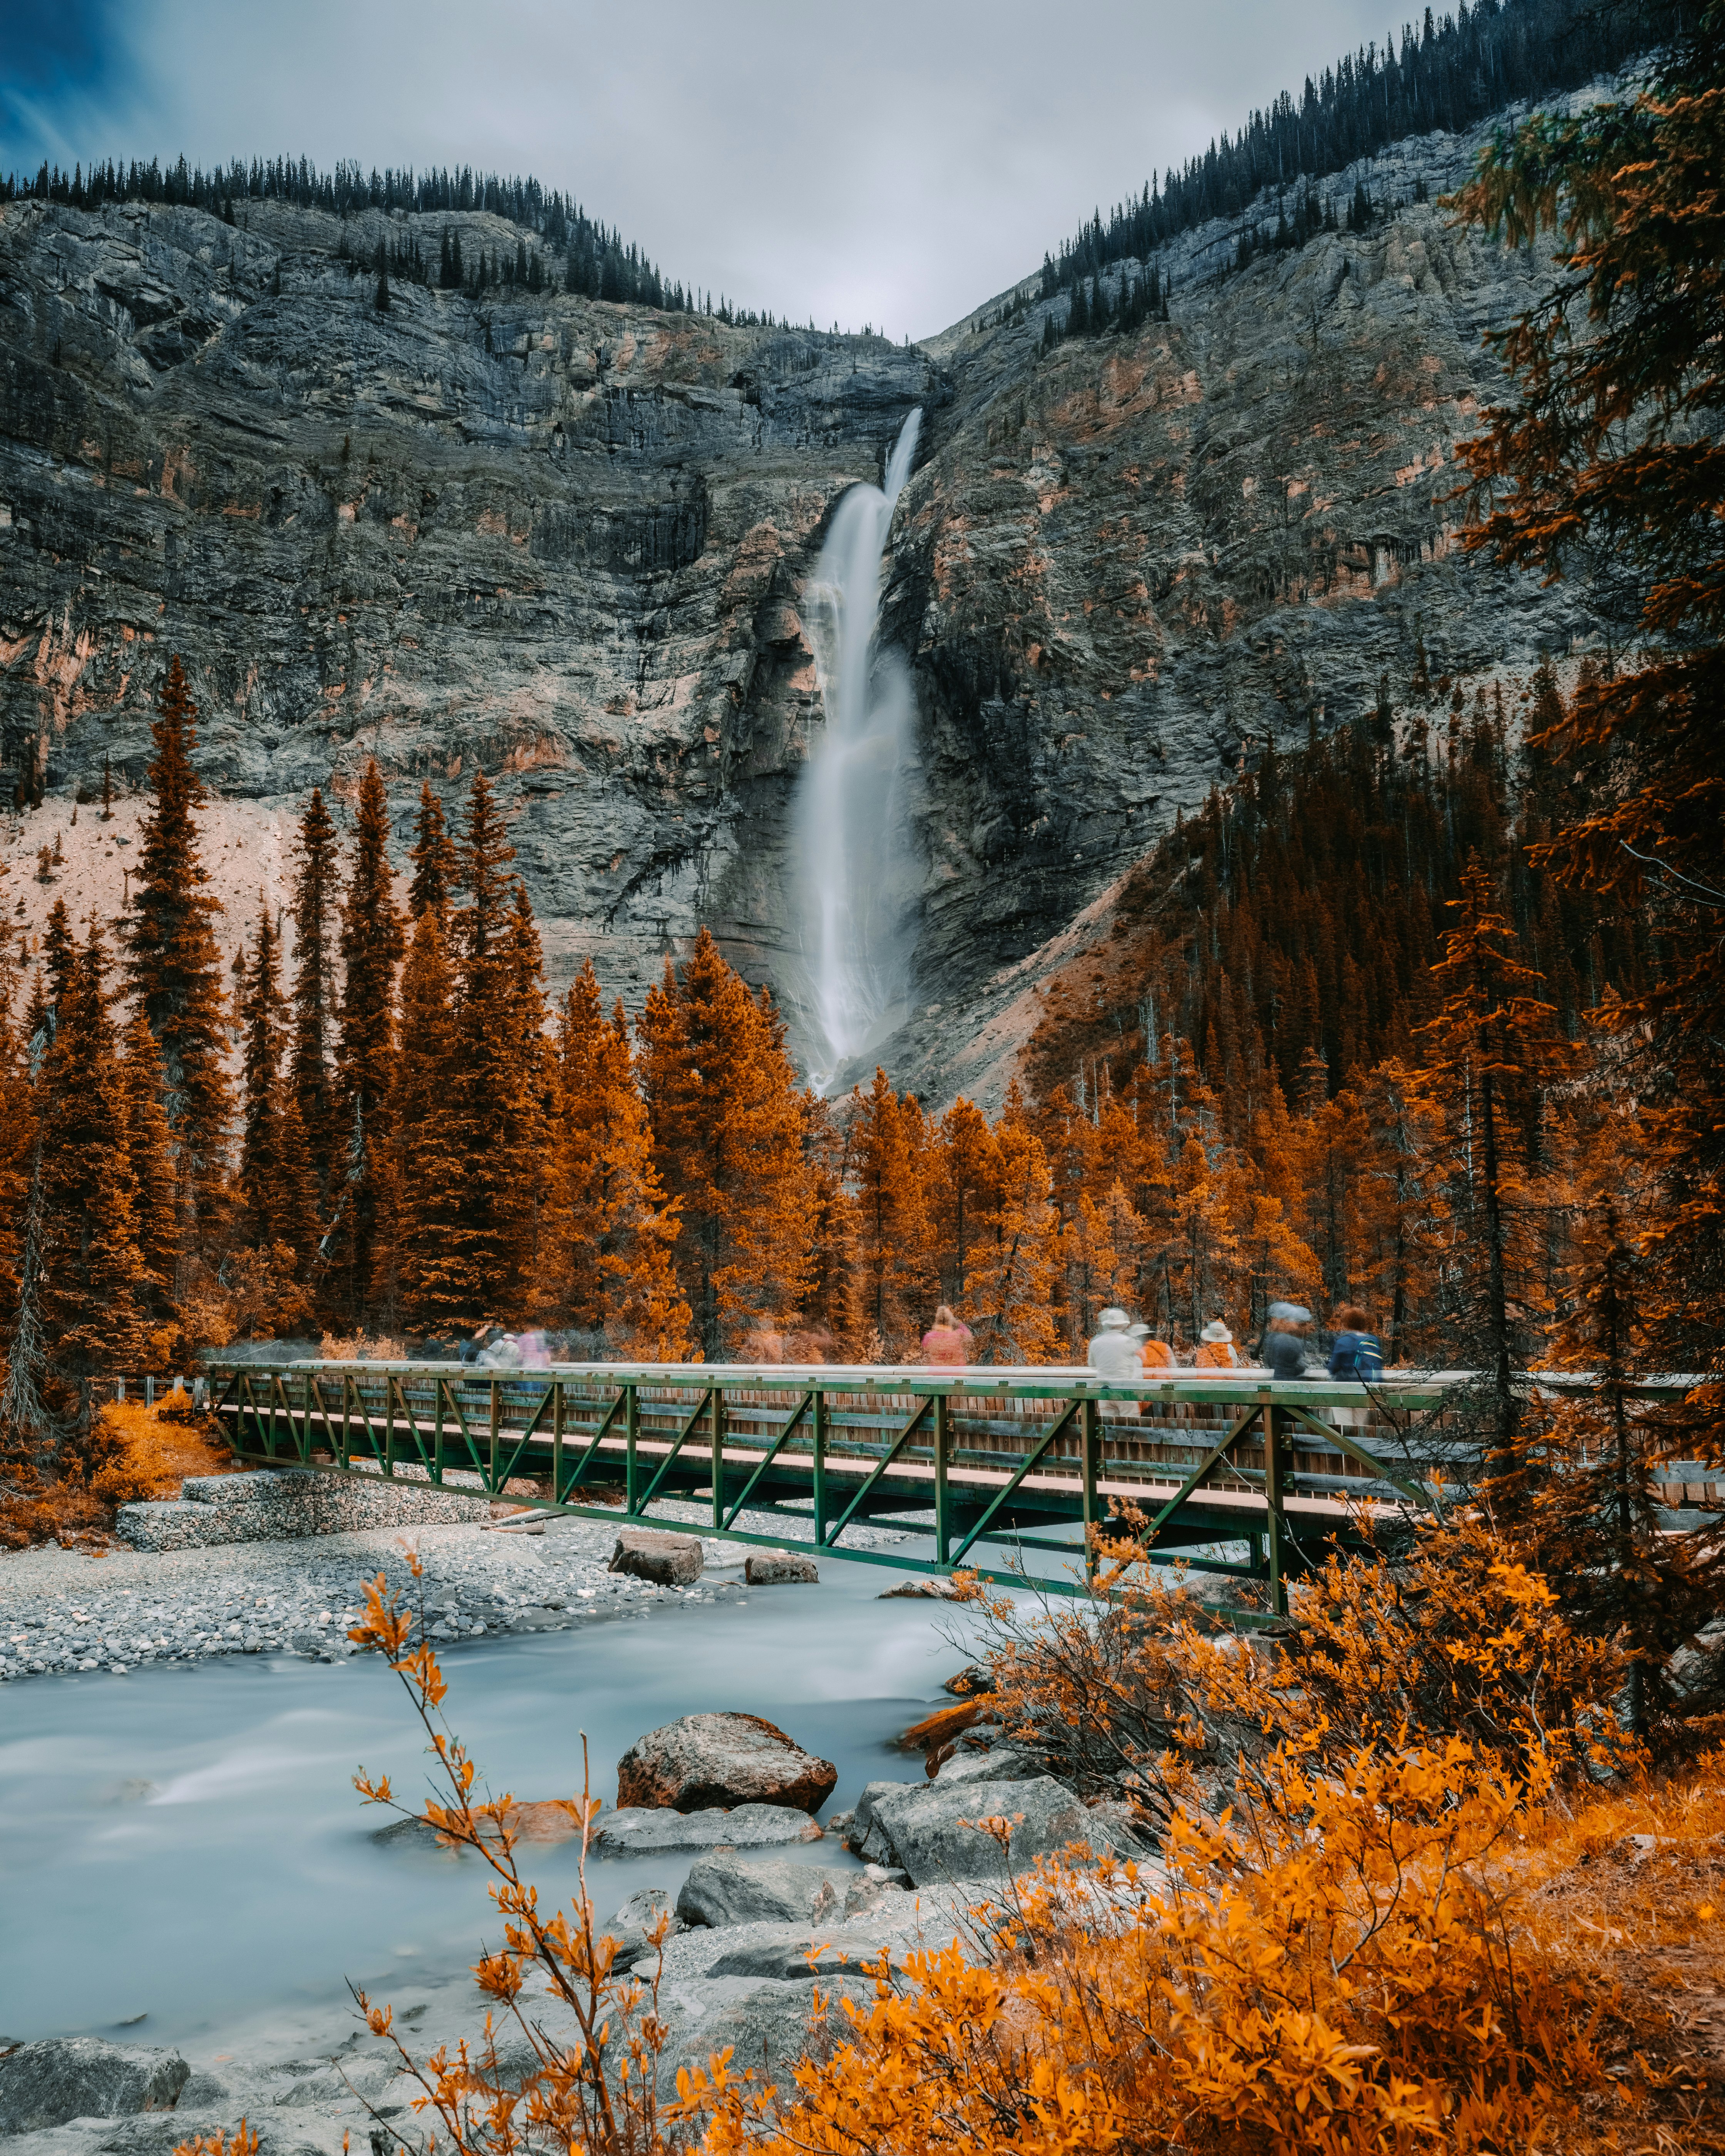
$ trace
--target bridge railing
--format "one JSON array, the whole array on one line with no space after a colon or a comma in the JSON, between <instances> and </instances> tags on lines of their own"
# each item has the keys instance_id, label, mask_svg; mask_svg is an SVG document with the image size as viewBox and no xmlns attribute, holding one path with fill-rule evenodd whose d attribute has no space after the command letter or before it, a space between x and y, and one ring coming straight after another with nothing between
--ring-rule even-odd
<instances>
[{"instance_id":1,"label":"bridge railing","mask_svg":"<svg viewBox=\"0 0 1725 2156\"><path fill-rule=\"evenodd\" d=\"M1084 1368L933 1369L926 1366L569 1364L516 1369L406 1362L220 1362L211 1363L212 1404L237 1457L252 1463L420 1479L591 1517L647 1520L668 1499L702 1507L701 1532L768 1544L783 1540L749 1523L777 1514L834 1555L939 1573L963 1565L1012 1578L1034 1557L1046 1586L1073 1586L1082 1544L1048 1534L1135 1517L1153 1557L1267 1580L1272 1609L1284 1605L1283 1578L1337 1538L1358 1543L1363 1521L1384 1507L1430 1504L1467 1444L1455 1413L1471 1378L1466 1372L1392 1372L1370 1388L1318 1378L1277 1383L1264 1372L1173 1373L1137 1383L1107 1383ZM933 1543L927 1558L860 1548L842 1539L857 1524L884 1517Z\"/></svg>"}]
</instances>

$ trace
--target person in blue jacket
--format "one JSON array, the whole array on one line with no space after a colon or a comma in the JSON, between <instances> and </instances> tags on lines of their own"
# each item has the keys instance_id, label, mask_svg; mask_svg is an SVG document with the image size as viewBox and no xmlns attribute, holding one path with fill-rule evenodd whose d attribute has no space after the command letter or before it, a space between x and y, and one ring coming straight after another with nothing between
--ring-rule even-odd
<instances>
[{"instance_id":1,"label":"person in blue jacket","mask_svg":"<svg viewBox=\"0 0 1725 2156\"><path fill-rule=\"evenodd\" d=\"M1379 1337L1371 1330L1369 1315L1358 1305L1342 1304L1333 1310L1334 1339L1328 1363L1328 1373L1332 1378L1370 1383L1382 1377L1384 1359Z\"/></svg>"}]
</instances>

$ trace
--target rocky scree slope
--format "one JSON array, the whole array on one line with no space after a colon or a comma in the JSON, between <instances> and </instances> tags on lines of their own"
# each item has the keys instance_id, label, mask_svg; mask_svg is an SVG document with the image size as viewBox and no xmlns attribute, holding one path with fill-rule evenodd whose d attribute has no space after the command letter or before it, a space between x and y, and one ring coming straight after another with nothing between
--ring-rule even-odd
<instances>
[{"instance_id":1,"label":"rocky scree slope","mask_svg":"<svg viewBox=\"0 0 1725 2156\"><path fill-rule=\"evenodd\" d=\"M260 879L280 897L291 820L314 782L348 800L368 755L385 770L403 853L420 778L450 793L480 765L497 780L558 984L588 952L629 1003L704 919L750 978L772 980L795 1014L800 973L788 809L820 709L800 599L835 500L880 459L911 405L925 407L922 459L900 507L883 619L915 670L921 750L906 793L927 864L916 1013L886 1053L898 1082L997 1098L1044 974L1105 928L1110 886L1175 818L1271 737L1299 739L1406 690L1422 643L1434 681L1516 673L1600 633L1585 589L1506 577L1460 557L1455 451L1502 385L1481 336L1534 297L1548 264L1453 228L1435 198L1469 172L1484 134L1411 140L1327 183L1339 207L1361 177L1384 217L1231 272L1240 231L1276 218L1264 201L1164 250L1171 320L1040 352L1045 302L993 331L973 316L922 350L541 295L495 300L397 286L387 315L339 258L336 218L263 203L238 228L194 212L13 204L0 211L0 737L8 784L41 803L10 819L3 901L35 929L56 892L25 873L38 846L61 834L69 905L121 880L121 855L68 828L74 793L143 778L151 699L167 652L182 652L203 713L202 764L220 796L212 862L236 937ZM514 243L513 227L480 218L393 219L432 244L450 221L466 252ZM392 220L350 218L345 244L364 259Z\"/></svg>"}]
</instances>

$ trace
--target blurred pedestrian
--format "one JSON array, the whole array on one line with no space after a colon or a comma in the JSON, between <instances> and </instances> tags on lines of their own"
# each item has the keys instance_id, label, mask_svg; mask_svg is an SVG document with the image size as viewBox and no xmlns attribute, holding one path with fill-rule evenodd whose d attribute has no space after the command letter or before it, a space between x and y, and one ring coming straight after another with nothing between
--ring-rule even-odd
<instances>
[{"instance_id":1,"label":"blurred pedestrian","mask_svg":"<svg viewBox=\"0 0 1725 2156\"><path fill-rule=\"evenodd\" d=\"M961 1368L969 1364L973 1337L970 1328L957 1319L951 1307L944 1304L937 1306L932 1324L922 1340L925 1363L937 1368Z\"/></svg>"},{"instance_id":2,"label":"blurred pedestrian","mask_svg":"<svg viewBox=\"0 0 1725 2156\"><path fill-rule=\"evenodd\" d=\"M1195 1357L1195 1367L1199 1368L1233 1368L1239 1366L1239 1359L1231 1333L1226 1324L1219 1319L1211 1321L1202 1330Z\"/></svg>"},{"instance_id":3,"label":"blurred pedestrian","mask_svg":"<svg viewBox=\"0 0 1725 2156\"><path fill-rule=\"evenodd\" d=\"M1143 1373L1137 1342L1132 1338L1128 1313L1117 1306L1108 1306L1098 1313L1097 1331L1087 1345L1087 1365L1110 1383L1129 1383L1139 1380Z\"/></svg>"},{"instance_id":4,"label":"blurred pedestrian","mask_svg":"<svg viewBox=\"0 0 1725 2156\"><path fill-rule=\"evenodd\" d=\"M1128 1329L1137 1346L1142 1372L1147 1377L1177 1368L1177 1358L1169 1343L1152 1335L1148 1324L1137 1323Z\"/></svg>"},{"instance_id":5,"label":"blurred pedestrian","mask_svg":"<svg viewBox=\"0 0 1725 2156\"><path fill-rule=\"evenodd\" d=\"M1311 1332L1312 1319L1311 1310L1301 1305L1280 1301L1271 1304L1263 1342L1263 1358L1274 1380L1296 1380L1307 1374L1306 1342Z\"/></svg>"},{"instance_id":6,"label":"blurred pedestrian","mask_svg":"<svg viewBox=\"0 0 1725 2156\"><path fill-rule=\"evenodd\" d=\"M1370 1383L1382 1376L1384 1360L1380 1341L1371 1327L1368 1312L1356 1304L1338 1304L1332 1313L1335 1333L1328 1364L1328 1374L1333 1378Z\"/></svg>"}]
</instances>

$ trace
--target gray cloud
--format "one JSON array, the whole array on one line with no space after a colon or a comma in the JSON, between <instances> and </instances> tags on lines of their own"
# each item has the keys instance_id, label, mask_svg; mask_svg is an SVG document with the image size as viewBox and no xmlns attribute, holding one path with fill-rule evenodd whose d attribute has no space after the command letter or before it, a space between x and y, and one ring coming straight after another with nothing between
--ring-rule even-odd
<instances>
[{"instance_id":1,"label":"gray cloud","mask_svg":"<svg viewBox=\"0 0 1725 2156\"><path fill-rule=\"evenodd\" d=\"M536 173L641 244L671 276L795 318L927 336L1030 270L1093 210L1110 204L1351 49L1400 24L1368 0L1214 0L1205 8L1159 0L1071 0L1058 9L1018 0L878 0L871 8L655 0L626 10L570 0L493 0L486 8L439 0L136 0L114 20L130 62L13 105L0 161L185 153L202 162L282 152L418 167L448 163Z\"/></svg>"}]
</instances>

